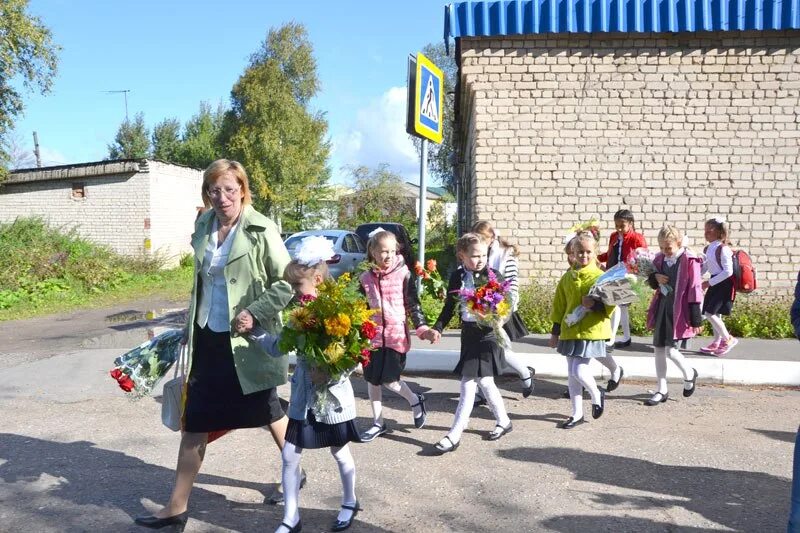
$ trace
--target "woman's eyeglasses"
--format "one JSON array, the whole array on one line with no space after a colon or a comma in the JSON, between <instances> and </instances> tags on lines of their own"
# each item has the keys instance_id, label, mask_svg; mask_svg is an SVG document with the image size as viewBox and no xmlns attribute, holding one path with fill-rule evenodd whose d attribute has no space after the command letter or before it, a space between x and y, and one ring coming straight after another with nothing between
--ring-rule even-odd
<instances>
[{"instance_id":1,"label":"woman's eyeglasses","mask_svg":"<svg viewBox=\"0 0 800 533\"><path fill-rule=\"evenodd\" d=\"M239 187L234 188L230 187L222 188L217 187L215 188L211 188L207 191L209 196L217 198L221 197L223 193L227 198L232 198L239 192L241 188Z\"/></svg>"}]
</instances>

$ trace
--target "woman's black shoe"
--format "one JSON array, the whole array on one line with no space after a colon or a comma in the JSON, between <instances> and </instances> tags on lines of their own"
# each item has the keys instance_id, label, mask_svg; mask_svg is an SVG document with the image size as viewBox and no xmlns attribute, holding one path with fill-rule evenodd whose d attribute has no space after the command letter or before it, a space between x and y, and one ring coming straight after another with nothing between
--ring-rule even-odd
<instances>
[{"instance_id":1,"label":"woman's black shoe","mask_svg":"<svg viewBox=\"0 0 800 533\"><path fill-rule=\"evenodd\" d=\"M601 389L600 392L600 404L598 405L592 404L592 417L595 419L599 419L602 415L604 411L605 397L605 391Z\"/></svg>"},{"instance_id":2,"label":"woman's black shoe","mask_svg":"<svg viewBox=\"0 0 800 533\"><path fill-rule=\"evenodd\" d=\"M618 380L613 380L613 373L612 375L612 379L609 379L606 389L607 392L611 392L617 389L622 380L624 373L624 369L620 366L620 375Z\"/></svg>"},{"instance_id":3,"label":"woman's black shoe","mask_svg":"<svg viewBox=\"0 0 800 533\"><path fill-rule=\"evenodd\" d=\"M439 442L434 445L434 448L442 454L453 452L459 447L461 441L453 443L451 439L447 436L444 436ZM448 447L441 445L446 438L450 446Z\"/></svg>"},{"instance_id":4,"label":"woman's black shoe","mask_svg":"<svg viewBox=\"0 0 800 533\"><path fill-rule=\"evenodd\" d=\"M341 508L346 509L354 511L347 521L335 520L331 528L333 532L343 531L347 529L351 526L353 521L357 514L360 509L359 505L357 500L354 506L342 505Z\"/></svg>"},{"instance_id":5,"label":"woman's black shoe","mask_svg":"<svg viewBox=\"0 0 800 533\"><path fill-rule=\"evenodd\" d=\"M690 397L695 392L696 386L696 381L698 377L698 373L696 369L693 368L693 378L690 380L683 380L687 383L691 383L692 386L691 389L683 389L683 397Z\"/></svg>"},{"instance_id":6,"label":"woman's black shoe","mask_svg":"<svg viewBox=\"0 0 800 533\"><path fill-rule=\"evenodd\" d=\"M625 348L630 346L633 340L629 338L628 340L624 341L618 341L614 343L614 347L617 348Z\"/></svg>"},{"instance_id":7,"label":"woman's black shoe","mask_svg":"<svg viewBox=\"0 0 800 533\"><path fill-rule=\"evenodd\" d=\"M562 429L571 429L578 425L585 423L585 419L583 417L577 420L576 421L573 417L569 417L565 422L561 423L558 427Z\"/></svg>"},{"instance_id":8,"label":"woman's black shoe","mask_svg":"<svg viewBox=\"0 0 800 533\"><path fill-rule=\"evenodd\" d=\"M281 523L279 527L281 527L281 526L286 528L288 533L300 533L302 530L302 523L300 519L297 524L294 526L290 526L284 522Z\"/></svg>"},{"instance_id":9,"label":"woman's black shoe","mask_svg":"<svg viewBox=\"0 0 800 533\"><path fill-rule=\"evenodd\" d=\"M425 397L421 394L417 394L418 402L412 405L412 415L413 413L413 408L420 406L421 412L420 416L414 418L414 423L415 427L419 429L423 427L426 421L427 412L425 405Z\"/></svg>"},{"instance_id":10,"label":"woman's black shoe","mask_svg":"<svg viewBox=\"0 0 800 533\"><path fill-rule=\"evenodd\" d=\"M652 397L644 402L645 405L650 406L654 406L658 405L667 401L669 396L668 393L664 393L656 392Z\"/></svg>"},{"instance_id":11,"label":"woman's black shoe","mask_svg":"<svg viewBox=\"0 0 800 533\"><path fill-rule=\"evenodd\" d=\"M135 518L134 521L137 525L153 529L160 529L169 526L178 526L174 529L179 532L182 532L188 519L188 510L180 514L174 516L163 518L159 518L152 515L139 517Z\"/></svg>"},{"instance_id":12,"label":"woman's black shoe","mask_svg":"<svg viewBox=\"0 0 800 533\"><path fill-rule=\"evenodd\" d=\"M523 397L526 398L530 397L533 393L535 385L533 380L535 373L535 369L531 367L527 367L530 373L530 377L522 380L523 384L528 381L530 382L528 386L524 386L523 391Z\"/></svg>"},{"instance_id":13,"label":"woman's black shoe","mask_svg":"<svg viewBox=\"0 0 800 533\"><path fill-rule=\"evenodd\" d=\"M494 430L487 435L487 440L492 441L499 440L503 436L508 433L510 433L513 429L513 425L511 421L509 421L508 425L504 427L498 424ZM499 427L499 431L495 431L498 429Z\"/></svg>"}]
</instances>

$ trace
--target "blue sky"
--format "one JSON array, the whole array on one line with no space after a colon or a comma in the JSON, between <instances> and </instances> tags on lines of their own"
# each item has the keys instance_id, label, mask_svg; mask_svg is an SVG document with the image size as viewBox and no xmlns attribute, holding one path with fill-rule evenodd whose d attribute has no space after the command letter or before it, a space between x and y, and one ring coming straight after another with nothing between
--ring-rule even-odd
<instances>
[{"instance_id":1,"label":"blue sky","mask_svg":"<svg viewBox=\"0 0 800 533\"><path fill-rule=\"evenodd\" d=\"M404 129L407 54L416 52L428 43L442 41L444 1L430 0L355 1L289 0L212 2L207 0L144 0L112 2L105 0L31 0L29 9L52 30L55 42L61 46L59 70L52 92L44 96L32 93L25 95L26 114L17 122L15 136L25 148L32 148L32 131L37 130L44 164L69 164L103 159L125 112L123 95L103 91L128 89L129 116L142 111L149 128L164 118L177 117L183 123L197 112L200 102L228 102L231 87L243 71L249 57L264 39L269 29L290 21L304 23L314 47L322 88L312 107L327 114L330 138L334 147L331 165L335 181L342 181L341 165L387 163L403 176L412 177L418 170L418 159Z\"/></svg>"}]
</instances>

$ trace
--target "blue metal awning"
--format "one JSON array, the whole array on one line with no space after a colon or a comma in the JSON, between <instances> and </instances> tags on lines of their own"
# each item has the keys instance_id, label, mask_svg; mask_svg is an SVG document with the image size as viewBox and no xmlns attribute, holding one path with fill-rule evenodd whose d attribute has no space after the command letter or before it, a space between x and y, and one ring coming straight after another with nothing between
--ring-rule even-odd
<instances>
[{"instance_id":1,"label":"blue metal awning","mask_svg":"<svg viewBox=\"0 0 800 533\"><path fill-rule=\"evenodd\" d=\"M514 35L605 32L687 32L710 31L775 30L800 29L800 0L521 0L475 1L468 0L445 6L444 38L475 37L510 36Z\"/></svg>"}]
</instances>

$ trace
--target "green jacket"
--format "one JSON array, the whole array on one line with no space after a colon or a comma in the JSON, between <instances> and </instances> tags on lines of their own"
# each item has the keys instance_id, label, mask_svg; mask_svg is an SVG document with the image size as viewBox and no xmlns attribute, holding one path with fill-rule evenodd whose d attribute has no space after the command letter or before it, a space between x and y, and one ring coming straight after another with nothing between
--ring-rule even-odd
<instances>
[{"instance_id":1,"label":"green jacket","mask_svg":"<svg viewBox=\"0 0 800 533\"><path fill-rule=\"evenodd\" d=\"M576 307L581 305L582 296L586 296L596 280L603 272L597 265L591 264L579 269L570 268L562 277L557 286L550 320L561 325L560 340L610 340L611 334L610 317L613 311L614 306L605 306L603 311L589 311L583 319L571 326L566 326L565 319Z\"/></svg>"},{"instance_id":2,"label":"green jacket","mask_svg":"<svg viewBox=\"0 0 800 533\"><path fill-rule=\"evenodd\" d=\"M282 385L287 381L288 360L286 356L277 358L271 357L255 342L246 335L242 336L236 333L233 323L237 315L244 309L249 310L258 322L267 332L278 334L282 327L280 313L292 299L293 293L291 286L281 278L290 258L275 224L247 204L242 212L224 272L228 288L229 316L231 321L231 345L237 374L243 393L247 394ZM193 354L193 346L196 310L198 302L200 270L213 225L214 211L210 209L198 218L191 241L194 252L194 280L189 311L188 335L189 343L187 353ZM188 363L191 370L191 356Z\"/></svg>"}]
</instances>

